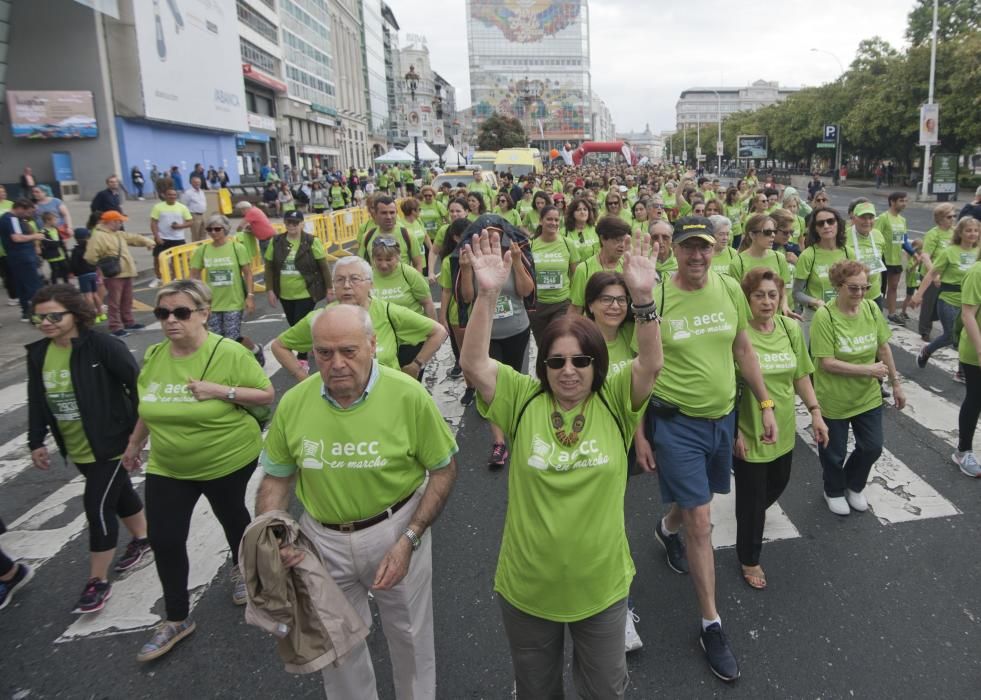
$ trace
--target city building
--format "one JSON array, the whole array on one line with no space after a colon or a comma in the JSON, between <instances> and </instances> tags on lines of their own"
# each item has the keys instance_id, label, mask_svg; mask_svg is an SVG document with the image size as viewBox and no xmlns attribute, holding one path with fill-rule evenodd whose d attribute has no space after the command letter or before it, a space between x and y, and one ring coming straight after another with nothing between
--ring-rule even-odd
<instances>
[{"instance_id":1,"label":"city building","mask_svg":"<svg viewBox=\"0 0 981 700\"><path fill-rule=\"evenodd\" d=\"M367 141L371 160L387 152L387 125L389 118L389 109L386 76L385 47L383 9L381 0L361 0L362 57L364 73L367 128Z\"/></svg>"},{"instance_id":2,"label":"city building","mask_svg":"<svg viewBox=\"0 0 981 700\"><path fill-rule=\"evenodd\" d=\"M616 132L610 111L607 105L597 93L591 92L591 124L589 137L594 141L612 141L616 139Z\"/></svg>"},{"instance_id":3,"label":"city building","mask_svg":"<svg viewBox=\"0 0 981 700\"><path fill-rule=\"evenodd\" d=\"M640 132L622 132L616 134L616 140L621 140L629 143L633 151L635 151L640 159L647 158L653 162L661 162L664 158L664 141L663 134L656 134L651 131L650 124L646 123L644 131Z\"/></svg>"},{"instance_id":4,"label":"city building","mask_svg":"<svg viewBox=\"0 0 981 700\"><path fill-rule=\"evenodd\" d=\"M434 80L437 97L440 107L436 112L436 119L442 122L445 134L445 144L460 145L460 133L461 125L457 116L455 87L446 80L438 73L434 71Z\"/></svg>"},{"instance_id":5,"label":"city building","mask_svg":"<svg viewBox=\"0 0 981 700\"><path fill-rule=\"evenodd\" d=\"M752 111L781 101L800 88L780 87L777 81L758 80L750 85L743 87L695 87L683 90L676 105L676 129L694 128L698 125L717 124L719 119L740 111Z\"/></svg>"},{"instance_id":6,"label":"city building","mask_svg":"<svg viewBox=\"0 0 981 700\"><path fill-rule=\"evenodd\" d=\"M383 0L381 6L383 23L382 28L386 86L386 96L388 107L388 120L386 126L386 139L389 146L394 145L399 138L399 124L397 116L401 110L404 102L401 90L403 81L398 34L400 27L390 7Z\"/></svg>"},{"instance_id":7,"label":"city building","mask_svg":"<svg viewBox=\"0 0 981 700\"><path fill-rule=\"evenodd\" d=\"M517 3L510 0L467 0L466 7L471 93L475 126L495 112L515 117L522 121L531 141L538 147L560 146L568 140L585 140L592 131L592 113L588 0L566 0L544 3Z\"/></svg>"},{"instance_id":8,"label":"city building","mask_svg":"<svg viewBox=\"0 0 981 700\"><path fill-rule=\"evenodd\" d=\"M365 79L360 0L332 0L328 3L333 44L334 69L337 77L336 104L338 115L337 145L340 152L338 166L346 173L350 168L365 169L370 165L368 139L369 120L368 106L365 100L367 84Z\"/></svg>"}]
</instances>

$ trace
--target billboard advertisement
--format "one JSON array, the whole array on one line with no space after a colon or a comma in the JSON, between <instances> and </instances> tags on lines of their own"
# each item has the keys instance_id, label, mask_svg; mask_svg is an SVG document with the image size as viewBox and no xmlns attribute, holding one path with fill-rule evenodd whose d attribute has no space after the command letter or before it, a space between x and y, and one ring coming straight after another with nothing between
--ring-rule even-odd
<instances>
[{"instance_id":1,"label":"billboard advertisement","mask_svg":"<svg viewBox=\"0 0 981 700\"><path fill-rule=\"evenodd\" d=\"M235 132L248 132L235 0L166 0L159 2L142 1L133 3L145 116L154 119L205 128Z\"/></svg>"},{"instance_id":2,"label":"billboard advertisement","mask_svg":"<svg viewBox=\"0 0 981 700\"><path fill-rule=\"evenodd\" d=\"M938 132L939 130L939 105L935 103L929 103L921 106L920 121L919 146L935 146L939 144Z\"/></svg>"},{"instance_id":3,"label":"billboard advertisement","mask_svg":"<svg viewBox=\"0 0 981 700\"><path fill-rule=\"evenodd\" d=\"M9 90L7 96L12 133L15 138L40 139L56 139L97 138L98 131L93 102L93 94L88 91L31 91Z\"/></svg>"},{"instance_id":4,"label":"billboard advertisement","mask_svg":"<svg viewBox=\"0 0 981 700\"><path fill-rule=\"evenodd\" d=\"M741 159L766 159L768 148L768 137L760 135L744 135L737 137L737 157Z\"/></svg>"}]
</instances>

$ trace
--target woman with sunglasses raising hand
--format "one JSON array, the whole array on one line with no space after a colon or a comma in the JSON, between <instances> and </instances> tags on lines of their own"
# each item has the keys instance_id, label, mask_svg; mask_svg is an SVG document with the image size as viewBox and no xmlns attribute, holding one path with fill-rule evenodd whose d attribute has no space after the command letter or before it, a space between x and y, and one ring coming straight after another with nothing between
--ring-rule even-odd
<instances>
[{"instance_id":1,"label":"woman with sunglasses raising hand","mask_svg":"<svg viewBox=\"0 0 981 700\"><path fill-rule=\"evenodd\" d=\"M96 312L75 286L63 284L44 287L34 295L32 321L44 337L27 347L29 427L29 445L34 466L48 471L51 461L44 441L49 430L64 459L72 461L85 479L83 500L89 531L89 576L73 612L85 614L100 611L111 595L109 569L116 551L119 518L133 537L114 568L116 573L126 572L151 558L144 507L120 461L137 418L136 382L139 369L128 348L120 341L92 329Z\"/></svg>"},{"instance_id":2,"label":"woman with sunglasses raising hand","mask_svg":"<svg viewBox=\"0 0 981 700\"><path fill-rule=\"evenodd\" d=\"M137 661L148 661L164 655L196 628L189 611L187 539L194 507L202 495L206 497L225 534L232 556L233 603L243 606L246 602L245 585L237 565L240 539L251 518L245 504L245 489L255 468L262 444L260 425L246 408L270 406L276 397L271 383L247 349L207 330L212 294L200 280L177 280L158 289L154 314L161 323L166 339L148 348L138 382L139 416L121 460L129 472L141 466L141 452L152 435L145 486L149 535L164 596L166 617L137 655Z\"/></svg>"},{"instance_id":3,"label":"woman with sunglasses raising hand","mask_svg":"<svg viewBox=\"0 0 981 700\"><path fill-rule=\"evenodd\" d=\"M663 362L658 318L653 297L656 251L651 249L649 236L637 237L624 257L623 278L631 297L638 355L620 373L610 373L606 340L592 321L570 313L553 321L545 331L536 361L536 377L531 377L492 359L488 351L497 299L511 275L512 253L502 256L498 234L484 232L463 249L475 273L477 293L461 351L461 366L478 391L478 410L491 422L504 428L514 453L509 474L507 511L495 582L511 652L518 698L561 697L565 627L569 628L574 648L573 677L581 695L622 698L627 681L625 638L628 592L634 572L624 525L624 499L627 476L627 453Z\"/></svg>"}]
</instances>

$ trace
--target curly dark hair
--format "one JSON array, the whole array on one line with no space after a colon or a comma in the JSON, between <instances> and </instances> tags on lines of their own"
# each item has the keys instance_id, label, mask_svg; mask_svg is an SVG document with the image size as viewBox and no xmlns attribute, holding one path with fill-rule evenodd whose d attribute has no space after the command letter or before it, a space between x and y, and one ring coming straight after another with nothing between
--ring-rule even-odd
<instances>
[{"instance_id":1,"label":"curly dark hair","mask_svg":"<svg viewBox=\"0 0 981 700\"><path fill-rule=\"evenodd\" d=\"M55 284L43 287L36 293L31 301L32 309L45 302L54 302L59 304L71 313L79 330L90 330L94 324L96 315L95 311L82 293L75 286L68 284Z\"/></svg>"}]
</instances>

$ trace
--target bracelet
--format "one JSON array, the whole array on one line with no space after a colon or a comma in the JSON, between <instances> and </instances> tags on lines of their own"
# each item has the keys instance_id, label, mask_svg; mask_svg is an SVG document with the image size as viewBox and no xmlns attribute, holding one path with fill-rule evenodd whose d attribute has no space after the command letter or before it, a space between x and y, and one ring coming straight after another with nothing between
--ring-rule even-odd
<instances>
[{"instance_id":1,"label":"bracelet","mask_svg":"<svg viewBox=\"0 0 981 700\"><path fill-rule=\"evenodd\" d=\"M421 540L417 534L410 528L406 527L402 534L410 541L413 551L417 550L421 544Z\"/></svg>"},{"instance_id":2,"label":"bracelet","mask_svg":"<svg viewBox=\"0 0 981 700\"><path fill-rule=\"evenodd\" d=\"M641 306L631 304L631 309L634 315L634 321L639 324L643 324L661 320L657 313L656 305L653 301L648 304Z\"/></svg>"},{"instance_id":3,"label":"bracelet","mask_svg":"<svg viewBox=\"0 0 981 700\"><path fill-rule=\"evenodd\" d=\"M819 410L821 406L817 405L812 405L814 406L808 406L807 409L809 413L813 413L815 410Z\"/></svg>"},{"instance_id":4,"label":"bracelet","mask_svg":"<svg viewBox=\"0 0 981 700\"><path fill-rule=\"evenodd\" d=\"M425 364L418 359L418 357L414 358L413 357L412 363L416 365L420 370L424 368Z\"/></svg>"}]
</instances>

